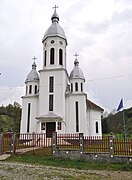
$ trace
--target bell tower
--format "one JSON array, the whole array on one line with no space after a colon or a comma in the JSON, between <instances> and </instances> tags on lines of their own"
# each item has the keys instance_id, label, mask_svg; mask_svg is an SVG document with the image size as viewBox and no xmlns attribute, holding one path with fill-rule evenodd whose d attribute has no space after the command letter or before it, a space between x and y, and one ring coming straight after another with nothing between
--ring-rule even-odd
<instances>
[{"instance_id":1,"label":"bell tower","mask_svg":"<svg viewBox=\"0 0 132 180\"><path fill-rule=\"evenodd\" d=\"M51 18L52 23L50 27L46 31L42 40L43 46L43 68L45 69L49 69L62 68L66 69L66 52L67 40L64 31L60 25L59 24L59 17L56 11L57 6L53 7L55 10Z\"/></svg>"},{"instance_id":2,"label":"bell tower","mask_svg":"<svg viewBox=\"0 0 132 180\"><path fill-rule=\"evenodd\" d=\"M54 128L57 132L58 123L62 123L62 129L61 127L62 133L64 129L64 125L65 117L65 94L68 82L68 75L66 67L66 52L67 40L63 29L59 24L59 17L56 11L56 6L53 8L55 9L53 14L51 18L52 23L50 27L46 31L42 40L43 46L43 66L41 70L39 71L40 73L40 81L39 102L39 112L38 116L39 122L45 122L47 127L46 129L50 129L48 127L48 123L52 123L54 124Z\"/></svg>"}]
</instances>

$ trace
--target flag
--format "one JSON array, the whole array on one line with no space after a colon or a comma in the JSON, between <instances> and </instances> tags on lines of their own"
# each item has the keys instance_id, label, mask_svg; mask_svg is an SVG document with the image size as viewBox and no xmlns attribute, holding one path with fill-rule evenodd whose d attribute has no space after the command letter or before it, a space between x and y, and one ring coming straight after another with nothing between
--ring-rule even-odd
<instances>
[{"instance_id":1,"label":"flag","mask_svg":"<svg viewBox=\"0 0 132 180\"><path fill-rule=\"evenodd\" d=\"M117 109L117 111L118 111L123 108L123 100L122 98Z\"/></svg>"}]
</instances>

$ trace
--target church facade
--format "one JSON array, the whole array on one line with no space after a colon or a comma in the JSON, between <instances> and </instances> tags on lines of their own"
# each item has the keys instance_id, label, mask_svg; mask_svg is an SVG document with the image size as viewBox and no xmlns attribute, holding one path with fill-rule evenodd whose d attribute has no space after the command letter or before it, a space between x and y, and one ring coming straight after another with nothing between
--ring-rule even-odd
<instances>
[{"instance_id":1,"label":"church facade","mask_svg":"<svg viewBox=\"0 0 132 180\"><path fill-rule=\"evenodd\" d=\"M54 13L51 18L52 22L51 26L46 31L42 40L43 46L43 65L42 69L37 72L36 67L37 67L35 61L32 65L32 68L27 77L25 83L26 90L25 94L22 98L22 113L21 122L20 133L45 133L49 136L51 136L52 132L56 132L64 134L73 133L84 133L84 135L93 136L102 136L101 116L103 109L94 103L87 99L87 95L84 91L83 87L85 82L85 78L83 73L79 66L79 62L76 56L73 69L69 75L67 71L67 54L66 50L67 44L67 39L65 33L63 29L59 24L59 17L55 9Z\"/></svg>"}]
</instances>

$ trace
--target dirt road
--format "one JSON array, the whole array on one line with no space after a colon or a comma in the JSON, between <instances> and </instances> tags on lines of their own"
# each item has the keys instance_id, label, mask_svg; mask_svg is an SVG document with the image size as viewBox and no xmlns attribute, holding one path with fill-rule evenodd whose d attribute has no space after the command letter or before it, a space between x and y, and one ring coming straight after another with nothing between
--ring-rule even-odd
<instances>
[{"instance_id":1,"label":"dirt road","mask_svg":"<svg viewBox=\"0 0 132 180\"><path fill-rule=\"evenodd\" d=\"M80 170L64 168L54 167L46 166L32 165L20 163L13 163L0 161L0 180L48 180L64 180L62 179L69 180L87 180L85 179L94 180L131 180L132 178L132 172L118 171L108 171L102 170L104 171L96 170Z\"/></svg>"}]
</instances>

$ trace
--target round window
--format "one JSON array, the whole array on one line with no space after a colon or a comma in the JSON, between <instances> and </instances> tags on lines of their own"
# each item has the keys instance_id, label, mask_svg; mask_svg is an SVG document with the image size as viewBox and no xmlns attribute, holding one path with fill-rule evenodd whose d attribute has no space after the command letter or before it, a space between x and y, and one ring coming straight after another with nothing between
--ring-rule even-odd
<instances>
[{"instance_id":1,"label":"round window","mask_svg":"<svg viewBox=\"0 0 132 180\"><path fill-rule=\"evenodd\" d=\"M53 40L51 40L51 44L52 44L56 41Z\"/></svg>"}]
</instances>

